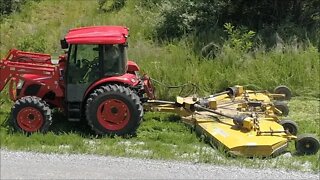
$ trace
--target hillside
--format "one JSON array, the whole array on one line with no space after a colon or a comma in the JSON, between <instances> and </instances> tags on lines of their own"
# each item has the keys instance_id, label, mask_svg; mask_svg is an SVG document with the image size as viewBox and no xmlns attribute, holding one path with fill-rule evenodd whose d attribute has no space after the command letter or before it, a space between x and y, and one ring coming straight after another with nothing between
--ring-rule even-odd
<instances>
[{"instance_id":1,"label":"hillside","mask_svg":"<svg viewBox=\"0 0 320 180\"><path fill-rule=\"evenodd\" d=\"M205 42L199 40L200 36L194 33L184 34L182 38L168 39L159 39L159 24L165 22L163 11L168 8L168 3L159 4L152 1L124 1L123 6L115 6L112 1L108 1L100 8L98 1L80 1L44 0L42 1L29 1L21 7L21 12L12 14L2 20L1 25L1 39L0 48L1 58L11 48L50 53L55 57L62 53L59 46L59 41L70 28L93 25L124 25L130 28L130 39L129 58L137 62L142 68L143 72L150 74L150 76L167 84L175 84L193 83L200 87L200 94L215 92L231 85L239 84L271 90L279 84L286 84L292 89L295 95L304 94L319 97L319 51L315 44L305 41L296 41L291 38L284 39L279 38L278 42L270 48L254 40L258 35L250 34L249 30L245 30L234 27L225 32L226 28L218 27L216 31L208 34ZM177 92L174 91L168 95L164 95L165 87L157 86L159 97L164 98L174 97ZM173 33L177 31L168 29L167 34ZM313 41L319 37L312 36Z\"/></svg>"}]
</instances>

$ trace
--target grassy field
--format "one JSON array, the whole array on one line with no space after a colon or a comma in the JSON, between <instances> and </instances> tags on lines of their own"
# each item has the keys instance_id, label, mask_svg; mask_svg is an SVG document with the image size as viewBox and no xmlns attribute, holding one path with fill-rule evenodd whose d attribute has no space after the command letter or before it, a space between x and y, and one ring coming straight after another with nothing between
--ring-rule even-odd
<instances>
[{"instance_id":1,"label":"grassy field","mask_svg":"<svg viewBox=\"0 0 320 180\"><path fill-rule=\"evenodd\" d=\"M54 116L54 122L50 131L46 134L34 134L30 136L14 132L6 125L5 120L9 117L10 103L6 103L1 106L0 113L0 119L1 127L0 136L1 148L13 150L21 150L51 153L71 153L92 154L131 157L170 160L177 160L197 163L201 162L206 163L245 166L257 168L265 167L289 169L293 169L303 171L311 171L315 172L319 171L319 151L316 155L306 156L301 156L295 155L294 142L290 143L288 150L292 155L287 154L274 158L261 159L255 158L251 159L243 158L236 158L228 157L220 151L206 143L200 141L200 139L191 128L179 121L179 117L173 114L161 113L146 113L143 122L139 128L136 137L128 138L114 137L116 138L104 137L96 137L89 127L84 123L76 123L68 122L61 114L57 113ZM297 122L299 126L299 133L313 133L320 137L319 122L319 99L296 97L290 103L291 113L289 117Z\"/></svg>"},{"instance_id":2,"label":"grassy field","mask_svg":"<svg viewBox=\"0 0 320 180\"><path fill-rule=\"evenodd\" d=\"M161 19L159 11L139 6L138 0L130 1L121 10L102 13L97 10L98 6L96 1L74 0L75 1L45 0L38 3L28 2L20 13L13 14L1 21L0 38L0 57L2 58L9 49L13 48L50 53L56 58L62 52L59 47L59 41L69 28L91 25L124 25L130 27L129 58L137 62L144 72L156 79L166 84L173 85L188 83L196 84L199 88L196 92L190 91L189 87L185 88L182 95L193 93L204 95L219 91L231 85L240 84L253 88L271 90L279 84L286 84L292 89L295 97L290 103L290 118L295 119L300 127L300 132L314 133L320 138L320 116L319 112L320 94L319 50L311 44L282 44L267 51L261 46L249 52L241 52L225 43L220 52L214 60L201 58L198 53L191 50L194 45L188 38L174 41L160 43L153 39L154 28ZM51 131L46 134L35 134L28 137L22 134L12 132L5 122L9 115L11 104L7 99L8 93L4 90L0 95L1 148L43 152L72 153L84 153L106 155L160 159L165 159L256 167L267 167L319 171L319 153L311 156L281 156L276 158L264 159L229 158L208 145L200 141L190 129L179 121L177 116L170 114L148 113L144 115L144 121L138 130L137 137L127 139L118 137L114 138L98 138L91 132L86 124L67 122L61 114L56 113ZM156 84L157 96L162 99L172 100L179 92L179 90L168 91L163 85ZM294 153L294 145L290 145L289 150Z\"/></svg>"}]
</instances>

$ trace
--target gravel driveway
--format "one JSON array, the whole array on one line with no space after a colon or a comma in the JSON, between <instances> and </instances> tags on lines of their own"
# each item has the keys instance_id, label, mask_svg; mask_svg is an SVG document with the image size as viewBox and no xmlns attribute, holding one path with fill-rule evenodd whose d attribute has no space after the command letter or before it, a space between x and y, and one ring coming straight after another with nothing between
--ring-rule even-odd
<instances>
[{"instance_id":1,"label":"gravel driveway","mask_svg":"<svg viewBox=\"0 0 320 180\"><path fill-rule=\"evenodd\" d=\"M204 164L196 164L180 162L123 158L103 156L87 155L71 155L47 154L28 152L15 152L1 149L1 179L319 179L320 174L315 174L292 171L287 171L275 169L254 169Z\"/></svg>"}]
</instances>

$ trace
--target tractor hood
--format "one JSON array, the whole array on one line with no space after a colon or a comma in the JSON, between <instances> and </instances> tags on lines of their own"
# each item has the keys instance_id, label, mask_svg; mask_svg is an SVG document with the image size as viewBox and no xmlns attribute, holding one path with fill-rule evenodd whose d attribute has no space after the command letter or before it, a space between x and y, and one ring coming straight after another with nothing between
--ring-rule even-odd
<instances>
[{"instance_id":1,"label":"tractor hood","mask_svg":"<svg viewBox=\"0 0 320 180\"><path fill-rule=\"evenodd\" d=\"M68 44L123 44L125 43L128 36L128 28L123 26L88 26L90 27L85 27L77 28L69 30L69 31L65 37L66 40Z\"/></svg>"}]
</instances>

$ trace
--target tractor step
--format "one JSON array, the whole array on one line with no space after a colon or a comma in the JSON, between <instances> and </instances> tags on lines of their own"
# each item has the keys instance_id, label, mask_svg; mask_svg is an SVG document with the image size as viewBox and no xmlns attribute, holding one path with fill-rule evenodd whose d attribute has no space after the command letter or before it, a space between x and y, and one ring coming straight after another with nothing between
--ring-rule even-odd
<instances>
[{"instance_id":1,"label":"tractor step","mask_svg":"<svg viewBox=\"0 0 320 180\"><path fill-rule=\"evenodd\" d=\"M78 122L82 119L78 118L68 118L68 121L74 122Z\"/></svg>"},{"instance_id":2,"label":"tractor step","mask_svg":"<svg viewBox=\"0 0 320 180\"><path fill-rule=\"evenodd\" d=\"M81 117L81 112L80 103L69 103L68 106L68 120L71 121L80 121Z\"/></svg>"},{"instance_id":3,"label":"tractor step","mask_svg":"<svg viewBox=\"0 0 320 180\"><path fill-rule=\"evenodd\" d=\"M67 111L74 113L80 113L80 109L70 109Z\"/></svg>"}]
</instances>

